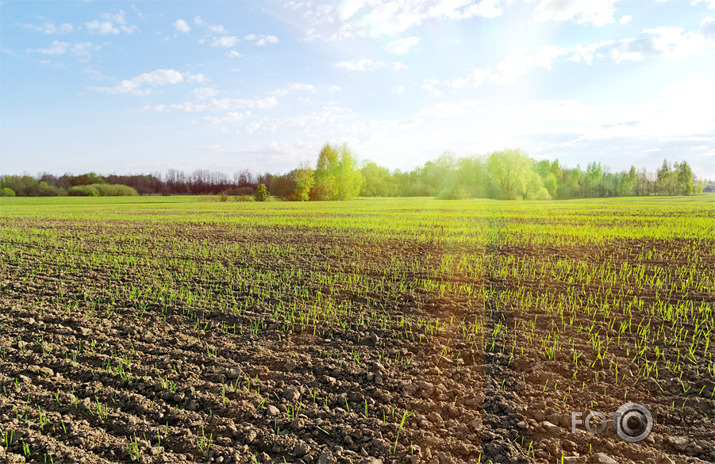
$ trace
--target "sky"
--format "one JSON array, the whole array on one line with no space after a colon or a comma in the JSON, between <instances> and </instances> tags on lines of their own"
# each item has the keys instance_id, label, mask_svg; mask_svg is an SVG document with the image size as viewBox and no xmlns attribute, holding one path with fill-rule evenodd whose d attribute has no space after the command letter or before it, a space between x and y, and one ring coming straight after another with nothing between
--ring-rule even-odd
<instances>
[{"instance_id":1,"label":"sky","mask_svg":"<svg viewBox=\"0 0 715 464\"><path fill-rule=\"evenodd\" d=\"M347 143L359 160L371 160L391 169L410 170L448 151L458 156L481 155L508 148L519 148L535 159L557 159L569 168L597 161L617 172L634 165L653 171L664 161L687 161L699 178L715 179L715 0L620 1L616 0L500 0L76 1L0 1L0 174L77 173L127 174L201 169L282 173L306 163L314 165L324 143Z\"/></svg>"}]
</instances>

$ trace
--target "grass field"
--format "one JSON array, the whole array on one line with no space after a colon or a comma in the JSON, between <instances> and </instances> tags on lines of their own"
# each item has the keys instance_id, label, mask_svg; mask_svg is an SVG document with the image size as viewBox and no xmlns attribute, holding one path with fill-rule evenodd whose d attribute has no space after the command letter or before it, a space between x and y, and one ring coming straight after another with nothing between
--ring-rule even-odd
<instances>
[{"instance_id":1,"label":"grass field","mask_svg":"<svg viewBox=\"0 0 715 464\"><path fill-rule=\"evenodd\" d=\"M715 288L715 195L681 198L636 198L538 202L444 201L429 199L368 199L336 203L251 203L207 201L208 197L0 198L0 457L35 462L411 463L564 462L715 462L715 364L713 360ZM651 435L639 443L626 442L609 427L601 434L589 434L583 425L572 431L572 413L613 412L631 400L647 406L655 419Z\"/></svg>"}]
</instances>

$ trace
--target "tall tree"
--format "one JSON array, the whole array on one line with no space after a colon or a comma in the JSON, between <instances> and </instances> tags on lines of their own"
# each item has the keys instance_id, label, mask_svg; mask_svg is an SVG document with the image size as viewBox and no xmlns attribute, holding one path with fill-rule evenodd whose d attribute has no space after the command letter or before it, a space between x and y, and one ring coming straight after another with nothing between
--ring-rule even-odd
<instances>
[{"instance_id":1,"label":"tall tree","mask_svg":"<svg viewBox=\"0 0 715 464\"><path fill-rule=\"evenodd\" d=\"M497 198L508 199L548 199L549 195L537 173L532 170L532 161L523 151L511 149L493 153L488 157L487 165L490 179L491 189Z\"/></svg>"},{"instance_id":2,"label":"tall tree","mask_svg":"<svg viewBox=\"0 0 715 464\"><path fill-rule=\"evenodd\" d=\"M387 168L382 167L371 161L365 161L360 171L363 179L360 192L360 196L376 197L395 196L397 193L397 183L395 177L391 174Z\"/></svg>"},{"instance_id":3,"label":"tall tree","mask_svg":"<svg viewBox=\"0 0 715 464\"><path fill-rule=\"evenodd\" d=\"M315 183L309 198L319 200L348 200L359 194L362 181L362 177L357 167L357 160L347 144L336 146L326 144L320 152L315 173Z\"/></svg>"},{"instance_id":4,"label":"tall tree","mask_svg":"<svg viewBox=\"0 0 715 464\"><path fill-rule=\"evenodd\" d=\"M691 169L687 162L683 161L683 162L674 164L676 181L677 185L675 193L679 195L690 195L695 193L694 177Z\"/></svg>"}]
</instances>

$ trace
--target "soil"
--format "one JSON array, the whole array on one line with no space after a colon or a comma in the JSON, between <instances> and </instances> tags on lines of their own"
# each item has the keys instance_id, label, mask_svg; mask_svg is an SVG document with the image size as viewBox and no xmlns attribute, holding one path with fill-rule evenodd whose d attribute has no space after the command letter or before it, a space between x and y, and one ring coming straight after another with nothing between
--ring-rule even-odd
<instances>
[{"instance_id":1,"label":"soil","mask_svg":"<svg viewBox=\"0 0 715 464\"><path fill-rule=\"evenodd\" d=\"M670 259L678 254L701 257L695 269L713 274L713 241L671 241L660 243L631 240L594 245L552 247L491 245L480 249L437 241L399 240L287 227L260 228L219 225L70 221L28 218L21 220L0 219L0 227L23 231L0 242L0 416L0 458L9 462L99 463L119 462L170 463L466 463L715 462L713 376L708 370L709 355L695 355L694 362L682 362L682 377L662 367L659 379L637 376L641 364L630 364L639 317L602 360L594 355L586 327L596 320L593 331L613 336L628 318L622 309L602 318L592 295L627 295L650 304L666 297L625 279L613 283L598 275L588 284L562 276L503 275L495 265L474 273L453 270L438 275L437 284L471 284L489 290L489 299L419 287L425 269L392 271L391 262L428 262L437 267L445 255L481 254L491 264L510 258L554 266L559 259L599 266L646 265L651 273L663 258L643 259L643 251L657 248L673 268L690 262ZM582 425L572 432L572 413L613 412L629 400L647 405L654 417L653 433L642 443L626 443L609 428L600 435L589 434ZM575 295L583 301L570 324L538 305L538 319L515 298L499 299L500 294L526 290L534 297ZM666 301L713 305L714 297L709 291L672 291ZM557 325L562 349L551 359L544 356L542 341L552 342ZM476 321L486 329L486 346L465 330ZM331 316L317 315L306 302L322 308L328 300L336 306ZM676 352L663 342L664 357L659 365L677 362ZM692 334L697 322L695 318L681 325ZM571 360L573 353L583 353L576 370ZM355 276L364 280L347 284Z\"/></svg>"}]
</instances>

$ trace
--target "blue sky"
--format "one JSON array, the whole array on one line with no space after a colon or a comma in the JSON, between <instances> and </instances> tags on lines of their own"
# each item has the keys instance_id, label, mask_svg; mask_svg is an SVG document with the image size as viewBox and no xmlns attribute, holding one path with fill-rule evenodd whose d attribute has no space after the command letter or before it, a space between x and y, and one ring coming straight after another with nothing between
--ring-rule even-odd
<instances>
[{"instance_id":1,"label":"blue sky","mask_svg":"<svg viewBox=\"0 0 715 464\"><path fill-rule=\"evenodd\" d=\"M258 172L284 172L304 162L314 164L322 144L348 142L360 159L370 159L391 169L409 170L449 150L459 156L488 153L505 148L521 148L535 159L556 158L569 167L597 160L615 170L626 170L631 164L653 170L666 158L670 161L687 160L699 177L715 179L715 0L646 2L607 0L501 0L193 1L42 1L5 1L0 3L0 173L70 172L133 173L202 168L232 173L245 168Z\"/></svg>"}]
</instances>

